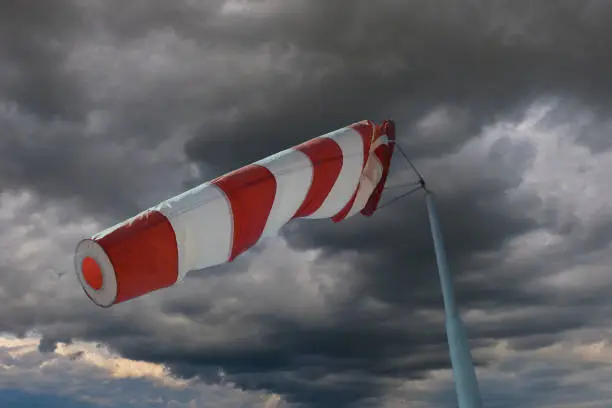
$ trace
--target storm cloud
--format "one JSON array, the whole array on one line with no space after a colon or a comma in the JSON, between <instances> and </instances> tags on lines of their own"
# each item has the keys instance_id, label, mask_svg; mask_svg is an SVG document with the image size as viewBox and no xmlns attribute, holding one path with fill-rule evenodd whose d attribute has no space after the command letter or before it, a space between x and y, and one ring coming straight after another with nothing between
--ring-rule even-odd
<instances>
[{"instance_id":1,"label":"storm cloud","mask_svg":"<svg viewBox=\"0 0 612 408\"><path fill-rule=\"evenodd\" d=\"M0 6L0 315L0 330L25 339L39 332L37 365L75 344L100 344L128 360L166 367L175 379L194 381L205 396L230 382L232 391L218 396L218 406L231 405L237 388L251 392L241 403L262 406L347 407L454 406L441 298L423 196L420 192L380 210L371 218L356 217L340 222L300 220L230 264L191 274L182 284L106 310L95 308L79 288L72 270L72 250L80 239L198 183L354 121L395 119L400 142L436 192L444 235L487 407L609 407L610 349L612 197L608 174L612 171L612 121L607 117L612 101L612 4L605 1L436 1L210 0L204 1L53 1L4 1ZM399 154L393 158L390 186L414 181L414 173ZM385 201L404 191L395 187L385 192Z\"/></svg>"}]
</instances>

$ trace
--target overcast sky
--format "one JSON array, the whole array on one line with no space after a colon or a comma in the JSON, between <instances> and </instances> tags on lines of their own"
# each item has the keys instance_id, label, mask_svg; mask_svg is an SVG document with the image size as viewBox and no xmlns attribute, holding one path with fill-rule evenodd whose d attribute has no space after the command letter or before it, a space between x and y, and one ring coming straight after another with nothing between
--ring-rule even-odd
<instances>
[{"instance_id":1,"label":"overcast sky","mask_svg":"<svg viewBox=\"0 0 612 408\"><path fill-rule=\"evenodd\" d=\"M612 119L612 1L298 0L79 0L3 0L0 4L0 356L0 401L26 401L30 406L91 408L104 405L128 407L363 408L452 408L456 406L443 321L442 302L422 194L416 194L367 218L357 216L336 225L326 220L299 220L233 263L191 275L180 285L107 309L97 308L79 288L71 262L77 241L203 181L354 121L396 119L399 142L414 160L438 196L440 217L487 408L596 408L612 406L612 251ZM414 179L400 155L395 156L389 186ZM387 200L402 190L388 190Z\"/></svg>"}]
</instances>

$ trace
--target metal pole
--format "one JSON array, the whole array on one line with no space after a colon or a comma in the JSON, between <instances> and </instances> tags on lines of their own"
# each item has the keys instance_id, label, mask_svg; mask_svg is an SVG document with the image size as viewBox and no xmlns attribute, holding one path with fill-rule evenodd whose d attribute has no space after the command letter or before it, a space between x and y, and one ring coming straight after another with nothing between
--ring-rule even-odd
<instances>
[{"instance_id":1,"label":"metal pole","mask_svg":"<svg viewBox=\"0 0 612 408\"><path fill-rule=\"evenodd\" d=\"M482 403L477 380L465 329L460 316L455 300L453 284L448 264L435 204L435 198L432 192L426 190L426 199L429 219L444 302L446 329L459 408L482 408Z\"/></svg>"}]
</instances>

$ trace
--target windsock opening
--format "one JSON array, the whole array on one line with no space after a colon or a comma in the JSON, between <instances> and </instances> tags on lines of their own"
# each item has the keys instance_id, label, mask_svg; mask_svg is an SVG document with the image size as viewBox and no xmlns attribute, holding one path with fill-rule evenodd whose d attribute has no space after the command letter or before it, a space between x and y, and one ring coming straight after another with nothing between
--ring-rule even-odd
<instances>
[{"instance_id":1,"label":"windsock opening","mask_svg":"<svg viewBox=\"0 0 612 408\"><path fill-rule=\"evenodd\" d=\"M82 287L87 296L97 305L103 307L110 307L115 301L117 297L117 278L112 264L105 251L95 240L89 239L85 239L78 244L75 254L75 264L77 276Z\"/></svg>"},{"instance_id":2,"label":"windsock opening","mask_svg":"<svg viewBox=\"0 0 612 408\"><path fill-rule=\"evenodd\" d=\"M82 266L83 276L87 284L92 288L97 291L101 289L103 285L103 278L102 271L100 267L94 259L90 257L86 257L83 259Z\"/></svg>"}]
</instances>

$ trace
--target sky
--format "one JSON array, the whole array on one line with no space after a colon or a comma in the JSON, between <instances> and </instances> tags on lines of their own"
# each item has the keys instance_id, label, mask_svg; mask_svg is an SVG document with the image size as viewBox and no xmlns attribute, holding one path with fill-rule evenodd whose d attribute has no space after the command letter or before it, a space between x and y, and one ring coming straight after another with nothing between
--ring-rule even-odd
<instances>
[{"instance_id":1,"label":"sky","mask_svg":"<svg viewBox=\"0 0 612 408\"><path fill-rule=\"evenodd\" d=\"M81 240L152 205L225 172L356 121L395 119L398 139L437 194L441 222L485 404L489 408L598 408L612 405L612 299L612 184L612 121L608 116L612 103L612 3L608 1L362 0L135 0L128 2L113 0L5 0L0 7L0 406L90 407L401 408L456 408L441 298L423 196L416 194L366 218L357 216L337 224L324 220L298 220L232 263L189 275L181 284L108 309L97 308L80 289L72 265L75 245ZM415 179L399 154L393 158L391 186ZM402 191L390 188L385 200Z\"/></svg>"}]
</instances>

